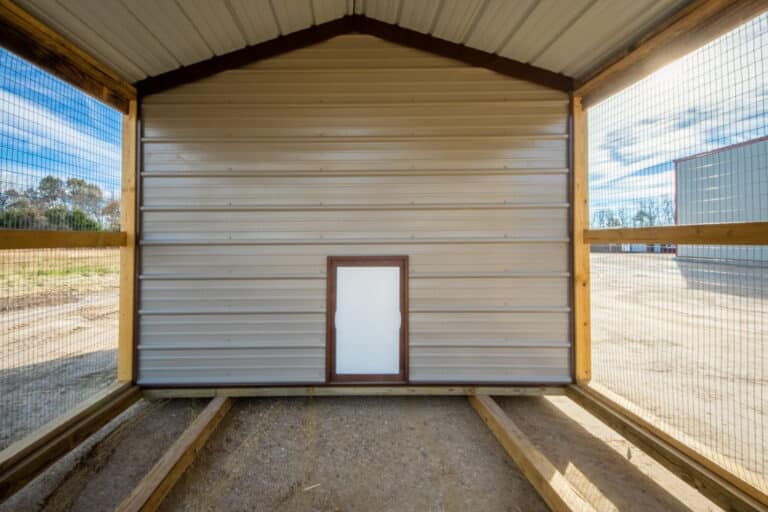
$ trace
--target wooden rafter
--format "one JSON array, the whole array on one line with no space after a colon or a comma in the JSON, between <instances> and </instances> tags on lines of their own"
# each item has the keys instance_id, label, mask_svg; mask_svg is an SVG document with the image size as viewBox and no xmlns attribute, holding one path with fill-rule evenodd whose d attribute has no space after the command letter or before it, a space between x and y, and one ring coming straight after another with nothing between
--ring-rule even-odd
<instances>
[{"instance_id":1,"label":"wooden rafter","mask_svg":"<svg viewBox=\"0 0 768 512\"><path fill-rule=\"evenodd\" d=\"M469 65L486 68L511 77L528 81L551 88L568 92L572 89L573 81L570 77L517 61L450 42L425 34L358 15L348 15L339 19L314 26L200 62L139 81L136 86L140 96L145 96L208 77L216 73L235 68L318 43L343 34L360 33L375 36L391 42L461 61Z\"/></svg>"},{"instance_id":2,"label":"wooden rafter","mask_svg":"<svg viewBox=\"0 0 768 512\"><path fill-rule=\"evenodd\" d=\"M608 64L576 83L575 95L582 97L584 108L590 107L640 80L669 63L697 49L742 24L768 10L768 0L695 0L670 17L632 45L615 56Z\"/></svg>"},{"instance_id":3,"label":"wooden rafter","mask_svg":"<svg viewBox=\"0 0 768 512\"><path fill-rule=\"evenodd\" d=\"M63 80L81 89L86 93L124 113L128 111L129 101L136 99L136 91L133 86L61 35L35 18L10 0L0 0L0 45Z\"/></svg>"}]
</instances>

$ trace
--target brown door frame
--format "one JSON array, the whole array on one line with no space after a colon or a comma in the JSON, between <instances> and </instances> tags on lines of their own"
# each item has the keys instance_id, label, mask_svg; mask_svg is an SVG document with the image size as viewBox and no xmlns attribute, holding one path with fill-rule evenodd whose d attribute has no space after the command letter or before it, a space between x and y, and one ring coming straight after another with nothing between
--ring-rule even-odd
<instances>
[{"instance_id":1,"label":"brown door frame","mask_svg":"<svg viewBox=\"0 0 768 512\"><path fill-rule=\"evenodd\" d=\"M408 337L409 333L408 276L408 256L328 256L327 261L326 339L326 383L341 384L377 384L408 383L409 351ZM338 266L379 267L398 267L400 271L400 310L401 320L399 352L400 371L396 374L346 374L340 375L336 373L336 331L335 326L337 279L337 270Z\"/></svg>"}]
</instances>

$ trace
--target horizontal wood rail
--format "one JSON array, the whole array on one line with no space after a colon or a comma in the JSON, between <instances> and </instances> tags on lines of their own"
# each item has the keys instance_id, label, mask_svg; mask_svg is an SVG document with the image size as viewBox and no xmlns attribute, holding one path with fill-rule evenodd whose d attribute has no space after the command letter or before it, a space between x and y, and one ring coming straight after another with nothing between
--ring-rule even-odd
<instances>
[{"instance_id":1,"label":"horizontal wood rail","mask_svg":"<svg viewBox=\"0 0 768 512\"><path fill-rule=\"evenodd\" d=\"M584 241L591 244L630 243L694 244L699 245L768 245L768 222L745 222L743 223L704 224L699 225L667 226L636 228L602 229L588 229L584 231Z\"/></svg>"},{"instance_id":2,"label":"horizontal wood rail","mask_svg":"<svg viewBox=\"0 0 768 512\"><path fill-rule=\"evenodd\" d=\"M99 100L124 113L128 111L129 102L137 97L135 88L114 72L83 51L67 39L35 18L10 0L0 0L0 45Z\"/></svg>"},{"instance_id":3,"label":"horizontal wood rail","mask_svg":"<svg viewBox=\"0 0 768 512\"><path fill-rule=\"evenodd\" d=\"M232 398L217 397L211 400L206 407L146 475L133 491L117 508L117 512L148 512L157 510L167 495L184 472L192 463L196 455L202 448L215 429L232 406Z\"/></svg>"},{"instance_id":4,"label":"horizontal wood rail","mask_svg":"<svg viewBox=\"0 0 768 512\"><path fill-rule=\"evenodd\" d=\"M41 472L79 444L142 397L139 388L128 383L117 383L86 400L68 412L0 452L0 502L12 495Z\"/></svg>"},{"instance_id":5,"label":"horizontal wood rail","mask_svg":"<svg viewBox=\"0 0 768 512\"><path fill-rule=\"evenodd\" d=\"M589 386L577 385L568 387L566 391L567 396L624 437L679 477L697 489L724 510L743 511L768 510L768 495L700 453L676 439L656 426L623 407Z\"/></svg>"},{"instance_id":6,"label":"horizontal wood rail","mask_svg":"<svg viewBox=\"0 0 768 512\"><path fill-rule=\"evenodd\" d=\"M126 232L101 232L67 231L19 230L0 230L0 249L28 249L61 248L110 247L120 247L126 245L127 237Z\"/></svg>"},{"instance_id":7,"label":"horizontal wood rail","mask_svg":"<svg viewBox=\"0 0 768 512\"><path fill-rule=\"evenodd\" d=\"M490 396L479 395L468 398L471 404L522 472L541 496L552 511L559 512L573 511L586 512L594 511L594 508L577 493L566 479L555 467L530 441L511 419Z\"/></svg>"}]
</instances>

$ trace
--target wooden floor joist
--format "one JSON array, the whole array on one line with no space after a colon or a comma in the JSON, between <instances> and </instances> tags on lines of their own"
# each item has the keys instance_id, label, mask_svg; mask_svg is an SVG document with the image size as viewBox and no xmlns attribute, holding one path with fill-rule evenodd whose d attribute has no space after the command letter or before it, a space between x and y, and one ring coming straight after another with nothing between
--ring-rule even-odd
<instances>
[{"instance_id":1,"label":"wooden floor joist","mask_svg":"<svg viewBox=\"0 0 768 512\"><path fill-rule=\"evenodd\" d=\"M537 448L531 443L523 433L490 396L480 395L469 397L470 402L475 409L494 434L500 443L544 500L551 510L556 512L575 511L594 511L593 507L580 496L572 487L565 478Z\"/></svg>"},{"instance_id":2,"label":"wooden floor joist","mask_svg":"<svg viewBox=\"0 0 768 512\"><path fill-rule=\"evenodd\" d=\"M110 421L139 399L141 395L139 388L129 383L115 383L115 384L81 403L68 412L0 452L0 502L11 496L37 475Z\"/></svg>"},{"instance_id":3,"label":"wooden floor joist","mask_svg":"<svg viewBox=\"0 0 768 512\"><path fill-rule=\"evenodd\" d=\"M164 499L187 468L191 465L196 455L231 407L233 399L222 397L216 397L210 401L208 405L147 474L129 496L117 507L116 511L123 512L153 511L158 509Z\"/></svg>"},{"instance_id":4,"label":"wooden floor joist","mask_svg":"<svg viewBox=\"0 0 768 512\"><path fill-rule=\"evenodd\" d=\"M765 500L765 495L756 489L751 489L752 496L729 481L721 471L715 471L653 432L652 426L643 424L642 420L585 386L572 386L567 389L567 396L628 440L680 478L694 487L716 504L725 510L736 511L768 511L768 504Z\"/></svg>"},{"instance_id":5,"label":"wooden floor joist","mask_svg":"<svg viewBox=\"0 0 768 512\"><path fill-rule=\"evenodd\" d=\"M289 386L285 387L228 387L188 388L142 388L144 398L151 399L184 398L201 398L221 396L226 397L280 397L303 396L421 396L428 395L451 396L466 396L488 394L499 396L525 396L564 395L566 386L500 386L496 387L484 386Z\"/></svg>"}]
</instances>

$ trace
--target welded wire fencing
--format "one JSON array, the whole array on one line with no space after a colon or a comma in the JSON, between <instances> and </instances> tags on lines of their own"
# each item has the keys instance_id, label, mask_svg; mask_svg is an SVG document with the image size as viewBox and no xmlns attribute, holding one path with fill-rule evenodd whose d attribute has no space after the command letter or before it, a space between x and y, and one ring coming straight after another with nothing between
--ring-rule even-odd
<instances>
[{"instance_id":1,"label":"welded wire fencing","mask_svg":"<svg viewBox=\"0 0 768 512\"><path fill-rule=\"evenodd\" d=\"M591 304L593 380L590 385L610 398L761 490L768 490L768 245L668 244L615 243L591 247ZM588 111L591 229L768 221L768 15L763 15L652 75Z\"/></svg>"},{"instance_id":2,"label":"welded wire fencing","mask_svg":"<svg viewBox=\"0 0 768 512\"><path fill-rule=\"evenodd\" d=\"M115 381L118 328L119 248L0 249L0 450ZM0 230L118 231L120 210L121 115L65 83L0 48Z\"/></svg>"}]
</instances>

